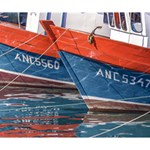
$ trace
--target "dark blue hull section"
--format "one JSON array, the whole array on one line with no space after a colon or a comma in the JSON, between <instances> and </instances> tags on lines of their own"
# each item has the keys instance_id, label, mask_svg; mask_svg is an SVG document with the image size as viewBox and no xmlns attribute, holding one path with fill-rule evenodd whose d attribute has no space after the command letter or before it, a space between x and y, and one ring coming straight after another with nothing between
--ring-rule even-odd
<instances>
[{"instance_id":1,"label":"dark blue hull section","mask_svg":"<svg viewBox=\"0 0 150 150\"><path fill-rule=\"evenodd\" d=\"M150 75L140 72L130 70L121 68L104 63L92 60L93 59L88 59L69 53L62 51L59 52L59 53L70 75L75 83L83 98L83 99L90 100L98 100L115 102L133 104L149 105L150 103Z\"/></svg>"},{"instance_id":2,"label":"dark blue hull section","mask_svg":"<svg viewBox=\"0 0 150 150\"><path fill-rule=\"evenodd\" d=\"M16 75L21 74L19 75L24 76L27 78L32 78L34 81L34 78L40 80L44 80L56 82L64 84L68 84L73 85L73 83L65 67L60 58L57 58L46 56L43 55L41 58L39 54L37 54L33 53L18 49L15 49L11 51L9 50L13 49L13 48L6 45L0 44L0 69L1 73L5 72L5 73ZM6 54L4 53L9 52ZM5 79L8 80L10 79Z\"/></svg>"}]
</instances>

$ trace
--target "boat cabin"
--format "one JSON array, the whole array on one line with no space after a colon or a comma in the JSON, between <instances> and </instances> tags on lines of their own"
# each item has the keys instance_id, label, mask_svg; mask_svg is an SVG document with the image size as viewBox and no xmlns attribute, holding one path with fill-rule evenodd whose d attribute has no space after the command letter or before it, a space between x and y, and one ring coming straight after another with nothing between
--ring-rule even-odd
<instances>
[{"instance_id":1,"label":"boat cabin","mask_svg":"<svg viewBox=\"0 0 150 150\"><path fill-rule=\"evenodd\" d=\"M107 12L109 13L104 13L103 23L108 25L111 30L110 31L110 39L114 39L115 40L124 42L128 43L133 44L144 47L150 47L150 13L131 12L127 13L123 12Z\"/></svg>"},{"instance_id":2,"label":"boat cabin","mask_svg":"<svg viewBox=\"0 0 150 150\"><path fill-rule=\"evenodd\" d=\"M82 12L80 13L68 13L64 12L60 13L54 13L56 12L50 13L29 12L27 13L0 13L0 23L5 23L5 24L25 29L33 32L40 33L44 34L44 30L41 25L40 26L39 20L53 20L55 24L55 25L67 28L76 29L74 30L79 30L90 33L94 28L98 26L102 26L102 28L98 30L96 30L96 34L107 37L111 39L128 43L133 44L144 47L150 47L150 13L130 12L121 12L89 13Z\"/></svg>"},{"instance_id":3,"label":"boat cabin","mask_svg":"<svg viewBox=\"0 0 150 150\"><path fill-rule=\"evenodd\" d=\"M82 12L78 13L64 12L49 12L45 13L31 12L32 13L28 13L26 29L27 30L40 33L44 30L40 23L39 24L39 20L52 20L56 26L78 30L90 33L96 27L100 25L102 26L103 25L103 28L99 30L96 31L96 34L101 35L108 37L110 37L110 30L108 26L109 25L103 24L103 15L105 13L100 12L94 13L90 13Z\"/></svg>"}]
</instances>

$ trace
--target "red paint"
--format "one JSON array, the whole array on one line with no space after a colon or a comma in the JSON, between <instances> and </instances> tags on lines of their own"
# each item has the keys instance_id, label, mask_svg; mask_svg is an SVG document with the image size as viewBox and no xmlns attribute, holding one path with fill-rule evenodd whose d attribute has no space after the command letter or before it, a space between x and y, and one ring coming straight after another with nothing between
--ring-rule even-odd
<instances>
[{"instance_id":1,"label":"red paint","mask_svg":"<svg viewBox=\"0 0 150 150\"><path fill-rule=\"evenodd\" d=\"M7 123L9 124L4 124L0 126L1 128L5 128L9 126L13 126L15 128L12 130L8 130L0 132L0 137L75 137L75 128L79 127L78 126L78 124L62 125L50 125L34 124L29 123L23 124L15 124ZM44 130L49 130L51 131L46 131ZM68 129L70 130L68 133Z\"/></svg>"},{"instance_id":2,"label":"red paint","mask_svg":"<svg viewBox=\"0 0 150 150\"><path fill-rule=\"evenodd\" d=\"M17 46L22 45L18 48L29 52L31 52L36 53L41 55L42 54L46 51L46 49L50 47L51 46L53 42L47 37L49 36L40 35L39 36L36 35L38 35L38 34L28 31L16 28L6 26L2 24L0 24L0 43L14 47L19 47ZM44 55L50 56L53 57L59 57L56 50L55 45L53 45ZM32 40L23 45L23 43L29 40L35 36L38 36L37 37Z\"/></svg>"},{"instance_id":3,"label":"red paint","mask_svg":"<svg viewBox=\"0 0 150 150\"><path fill-rule=\"evenodd\" d=\"M143 112L148 111L150 110L150 106L146 105L138 104L131 103L127 103L112 101L96 100L92 99L88 100L90 99L84 99L84 100L88 107L91 111L95 111L96 113L96 111L101 112L99 111L104 112L129 112L127 113L132 112Z\"/></svg>"},{"instance_id":4,"label":"red paint","mask_svg":"<svg viewBox=\"0 0 150 150\"><path fill-rule=\"evenodd\" d=\"M48 29L50 33L52 32L55 37L58 48L58 49L75 54L88 58L92 58L92 59L120 67L129 69L141 72L150 73L150 49L134 45L121 42L109 39L104 37L98 36L94 36L94 41L91 45L88 41L88 38L89 34L87 33L72 30L59 27L52 25L51 24L49 29ZM62 36L61 37L61 38L58 37Z\"/></svg>"},{"instance_id":5,"label":"red paint","mask_svg":"<svg viewBox=\"0 0 150 150\"><path fill-rule=\"evenodd\" d=\"M56 88L61 88L72 89L76 89L75 86L70 84L58 82L54 80L49 80L51 79L47 80L45 78L45 80L41 78L41 79L36 78L28 76L24 76L23 74L21 75L12 83L10 84L13 86L20 86L25 85L27 87L38 87L53 88L51 87ZM0 80L0 86L4 86L11 82L14 78L15 79L18 75L13 74L0 71L0 76L2 80Z\"/></svg>"}]
</instances>

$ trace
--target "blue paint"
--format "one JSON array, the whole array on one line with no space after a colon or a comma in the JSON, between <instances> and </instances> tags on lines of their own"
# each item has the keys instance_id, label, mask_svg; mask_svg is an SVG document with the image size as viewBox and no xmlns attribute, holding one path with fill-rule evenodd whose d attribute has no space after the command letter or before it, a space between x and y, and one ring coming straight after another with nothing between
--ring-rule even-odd
<instances>
[{"instance_id":1,"label":"blue paint","mask_svg":"<svg viewBox=\"0 0 150 150\"><path fill-rule=\"evenodd\" d=\"M46 20L51 20L51 12L49 12L48 11Z\"/></svg>"},{"instance_id":2,"label":"blue paint","mask_svg":"<svg viewBox=\"0 0 150 150\"><path fill-rule=\"evenodd\" d=\"M18 49L16 49L12 51L5 55L0 58L0 69L6 70L7 71L11 71L16 73L20 73L25 72L23 73L27 75L30 75L38 77L43 77L43 78L65 81L73 82L72 81L63 64L60 58L56 58L43 55L39 60L35 62L35 61L40 55L22 50ZM0 54L2 54L12 49L13 48L6 45L0 44ZM24 71L27 67L31 66L28 70ZM33 65L30 65L32 64L33 62Z\"/></svg>"},{"instance_id":3,"label":"blue paint","mask_svg":"<svg viewBox=\"0 0 150 150\"><path fill-rule=\"evenodd\" d=\"M66 25L67 13L65 11L62 15L62 18L61 27L66 27Z\"/></svg>"},{"instance_id":4,"label":"blue paint","mask_svg":"<svg viewBox=\"0 0 150 150\"><path fill-rule=\"evenodd\" d=\"M71 90L66 90L35 88L31 88L9 87L0 93L0 122L1 126L0 131L0 137L66 137L91 137L112 129L125 123L128 121L141 115L142 114L136 113L137 114L131 113L95 113L89 112L86 106L81 98L79 94ZM96 137L150 137L150 115L147 115L136 121L132 122L112 131L106 133ZM38 126L43 128L33 128ZM133 146L135 146L135 142Z\"/></svg>"},{"instance_id":5,"label":"blue paint","mask_svg":"<svg viewBox=\"0 0 150 150\"><path fill-rule=\"evenodd\" d=\"M150 80L150 75L148 74L143 73L121 68L100 62L85 58L69 53L61 51L60 53L59 53L69 73L76 85L82 96L93 96L99 98L103 98L115 100L119 100L131 102L136 102L146 104L150 104L150 86L148 83ZM107 72L106 73L111 73L111 78L108 78L108 74L106 77L105 72L106 70ZM99 70L103 71L101 72L101 74Z\"/></svg>"}]
</instances>

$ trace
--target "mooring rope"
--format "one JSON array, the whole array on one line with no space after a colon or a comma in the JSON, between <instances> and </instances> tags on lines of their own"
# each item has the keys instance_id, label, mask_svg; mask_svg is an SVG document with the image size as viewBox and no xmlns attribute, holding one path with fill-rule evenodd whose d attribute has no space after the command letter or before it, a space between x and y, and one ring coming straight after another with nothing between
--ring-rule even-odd
<instances>
[{"instance_id":1,"label":"mooring rope","mask_svg":"<svg viewBox=\"0 0 150 150\"><path fill-rule=\"evenodd\" d=\"M43 31L39 33L34 36L26 41L20 44L14 48L13 48L6 52L1 54L0 57L1 57L9 53L23 45L31 41L43 33L45 32Z\"/></svg>"},{"instance_id":2,"label":"mooring rope","mask_svg":"<svg viewBox=\"0 0 150 150\"><path fill-rule=\"evenodd\" d=\"M110 84L111 87L117 92L120 97L122 97L122 99L116 99L119 101L123 101L121 100L129 102L126 100L140 99L146 98L150 98L150 95L146 96L139 96L135 97L123 98L120 93L114 86ZM73 40L75 44L74 44L76 48L76 51L77 49L81 57L82 56L83 58L83 59L87 57L85 56L83 56L82 55L76 43L75 39L73 37ZM88 61L89 64L93 67L95 71L97 71L96 67L91 63L93 62ZM81 89L85 92L83 93L86 93L86 97L89 97L84 89L84 88ZM98 102L91 102L91 104L100 103ZM104 80L108 83L107 79ZM96 28L92 31L95 31L95 29L98 29ZM98 28L101 28L101 27L98 26ZM94 33L89 34L91 35ZM81 83L80 86L82 87ZM69 32L69 27L68 30ZM83 48L85 48L84 46ZM92 50L91 48L90 50Z\"/></svg>"},{"instance_id":3,"label":"mooring rope","mask_svg":"<svg viewBox=\"0 0 150 150\"><path fill-rule=\"evenodd\" d=\"M92 138L103 135L104 134L108 133L122 127L128 124L141 118L149 114L150 112L150 111L147 112L133 119L122 124L111 129L109 129L101 133L94 135L88 138Z\"/></svg>"},{"instance_id":4,"label":"mooring rope","mask_svg":"<svg viewBox=\"0 0 150 150\"><path fill-rule=\"evenodd\" d=\"M9 111L21 111L25 110L40 109L55 108L59 108L69 106L81 105L85 105L85 103L83 102L80 103L72 104L55 105L53 106L40 106L32 107L28 107L13 109L0 109L0 112ZM124 123L111 129L109 129L101 133L94 135L88 138L94 138L110 132L122 127L141 118L149 114L150 114L150 111L147 112L139 116L132 119L131 120Z\"/></svg>"},{"instance_id":5,"label":"mooring rope","mask_svg":"<svg viewBox=\"0 0 150 150\"><path fill-rule=\"evenodd\" d=\"M46 53L58 40L63 36L68 29L67 29L53 42L39 57L38 57L35 59L33 63L32 63L25 69L20 73L18 73L18 75L12 80L2 88L1 87L0 92L6 88L17 79L21 76L21 74L25 73L32 65Z\"/></svg>"},{"instance_id":6,"label":"mooring rope","mask_svg":"<svg viewBox=\"0 0 150 150\"><path fill-rule=\"evenodd\" d=\"M84 105L82 104L86 105L85 104L83 101L82 103L70 104L61 105L47 106L31 107L22 108L14 109L10 109L0 110L1 111L8 111L13 110L17 111L18 110L33 109L48 108L62 107L79 105ZM117 129L130 123L137 120L138 119L143 117L150 113L150 111L147 112L133 119L118 126L103 132L102 133L91 136L90 138L96 137L107 133ZM36 59L35 60L32 64L31 64L23 71L21 72L24 73L34 64L34 63L37 59L41 58L54 44L65 34L67 30L68 30L70 29L66 29L51 45ZM1 89L0 90L1 91L5 89L7 87L18 78L19 78L21 74L20 72L18 76L17 76L5 86ZM1 58L1 54L0 56ZM147 97L149 97L148 95Z\"/></svg>"}]
</instances>

